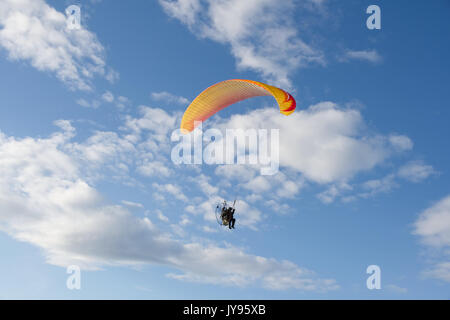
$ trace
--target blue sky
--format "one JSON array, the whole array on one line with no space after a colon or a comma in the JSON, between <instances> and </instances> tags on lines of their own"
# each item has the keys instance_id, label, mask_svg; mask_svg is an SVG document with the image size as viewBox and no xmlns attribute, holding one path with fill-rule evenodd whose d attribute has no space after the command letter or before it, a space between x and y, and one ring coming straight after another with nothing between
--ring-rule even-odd
<instances>
[{"instance_id":1,"label":"blue sky","mask_svg":"<svg viewBox=\"0 0 450 320\"><path fill-rule=\"evenodd\" d=\"M450 159L448 144L450 46L446 32L450 6L448 1L351 1L311 0L278 2L263 0L93 1L6 0L0 4L0 298L227 299L448 299L450 295L450 199L448 174ZM279 115L271 97L254 98L229 107L205 123L205 128L280 128L280 171L274 176L261 176L257 167L244 165L174 165L170 159L172 130L177 129L186 106L204 89L218 81L237 78L257 80L276 85L294 94L298 109L288 118ZM232 200L238 196L235 231L219 227L212 208L219 199ZM81 30L67 30L64 9L73 3L81 7ZM370 264L381 267L381 290L366 289L366 269ZM366 8L373 3L381 7L381 30L368 30ZM66 284L68 265L81 266L81 290L68 290Z\"/></svg>"}]
</instances>

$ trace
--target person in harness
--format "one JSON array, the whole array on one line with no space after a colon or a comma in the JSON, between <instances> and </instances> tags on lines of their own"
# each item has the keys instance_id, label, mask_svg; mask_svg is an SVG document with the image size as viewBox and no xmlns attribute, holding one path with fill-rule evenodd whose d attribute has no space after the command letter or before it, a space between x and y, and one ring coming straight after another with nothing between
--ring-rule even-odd
<instances>
[{"instance_id":1,"label":"person in harness","mask_svg":"<svg viewBox=\"0 0 450 320\"><path fill-rule=\"evenodd\" d=\"M234 229L236 219L234 217L235 209L233 204L233 207L228 207L226 201L224 201L223 205L222 205L220 217L222 221L222 225L227 226L228 224L229 229Z\"/></svg>"},{"instance_id":2,"label":"person in harness","mask_svg":"<svg viewBox=\"0 0 450 320\"><path fill-rule=\"evenodd\" d=\"M235 208L230 207L227 209L227 213L228 223L229 229L234 229L234 227L236 219L234 217Z\"/></svg>"}]
</instances>

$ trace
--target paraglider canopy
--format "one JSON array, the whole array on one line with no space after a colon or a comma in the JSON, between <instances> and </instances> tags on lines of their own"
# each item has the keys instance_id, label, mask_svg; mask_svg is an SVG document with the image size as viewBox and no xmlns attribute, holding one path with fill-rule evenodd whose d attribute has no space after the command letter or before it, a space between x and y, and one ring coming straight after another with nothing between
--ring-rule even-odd
<instances>
[{"instance_id":1,"label":"paraglider canopy","mask_svg":"<svg viewBox=\"0 0 450 320\"><path fill-rule=\"evenodd\" d=\"M208 88L198 95L187 108L182 119L180 128L182 133L188 133L195 129L195 122L204 121L219 111L230 105L249 98L259 96L273 96L277 102L281 113L289 116L296 109L296 101L290 94L281 89L258 81L238 79L233 79L220 82Z\"/></svg>"}]
</instances>

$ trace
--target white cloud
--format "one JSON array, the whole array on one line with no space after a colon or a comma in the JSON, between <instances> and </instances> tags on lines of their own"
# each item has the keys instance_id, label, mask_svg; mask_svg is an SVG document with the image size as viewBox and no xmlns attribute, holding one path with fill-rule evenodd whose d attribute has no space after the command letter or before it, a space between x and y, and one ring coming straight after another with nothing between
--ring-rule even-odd
<instances>
[{"instance_id":1,"label":"white cloud","mask_svg":"<svg viewBox=\"0 0 450 320\"><path fill-rule=\"evenodd\" d=\"M399 151L407 151L412 149L413 147L413 143L409 137L402 135L391 134L389 137L389 140L393 147L394 147Z\"/></svg>"},{"instance_id":2,"label":"white cloud","mask_svg":"<svg viewBox=\"0 0 450 320\"><path fill-rule=\"evenodd\" d=\"M274 290L283 290L291 288L304 290L321 291L333 290L338 288L334 280L313 280L314 274L307 270L301 269L291 262L287 261L279 262L273 259L269 259L258 256L250 256L238 248L231 248L235 251L214 247L209 247L203 248L196 244L192 244L187 247L193 253L190 257L193 266L206 267L210 269L203 269L204 275L199 275L193 272L187 272L183 274L169 274L170 277L181 280L193 282L222 284L228 286L246 286L257 280L261 281L263 287ZM227 270L233 271L230 274Z\"/></svg>"},{"instance_id":3,"label":"white cloud","mask_svg":"<svg viewBox=\"0 0 450 320\"><path fill-rule=\"evenodd\" d=\"M116 105L120 110L124 110L130 103L130 101L127 97L123 96L118 96L116 100Z\"/></svg>"},{"instance_id":4,"label":"white cloud","mask_svg":"<svg viewBox=\"0 0 450 320\"><path fill-rule=\"evenodd\" d=\"M110 91L107 91L102 95L102 99L107 102L110 103L112 103L114 100L114 96Z\"/></svg>"},{"instance_id":5,"label":"white cloud","mask_svg":"<svg viewBox=\"0 0 450 320\"><path fill-rule=\"evenodd\" d=\"M84 99L79 99L75 102L81 106L86 107L90 107L90 105L88 101Z\"/></svg>"},{"instance_id":6,"label":"white cloud","mask_svg":"<svg viewBox=\"0 0 450 320\"><path fill-rule=\"evenodd\" d=\"M120 77L120 74L116 71L111 68L107 68L106 75L105 74L105 79L111 83L114 83L118 81Z\"/></svg>"},{"instance_id":7,"label":"white cloud","mask_svg":"<svg viewBox=\"0 0 450 320\"><path fill-rule=\"evenodd\" d=\"M189 101L186 97L177 96L165 91L161 92L153 92L151 95L152 99L163 102L166 104L175 103L175 104L186 105L190 102Z\"/></svg>"},{"instance_id":8,"label":"white cloud","mask_svg":"<svg viewBox=\"0 0 450 320\"><path fill-rule=\"evenodd\" d=\"M339 196L344 192L353 189L349 184L345 183L340 183L338 184L334 184L324 191L318 194L317 196L322 202L327 204L331 203Z\"/></svg>"},{"instance_id":9,"label":"white cloud","mask_svg":"<svg viewBox=\"0 0 450 320\"><path fill-rule=\"evenodd\" d=\"M283 214L287 213L290 208L287 204L271 199L263 203L268 207L272 208L276 213Z\"/></svg>"},{"instance_id":10,"label":"white cloud","mask_svg":"<svg viewBox=\"0 0 450 320\"><path fill-rule=\"evenodd\" d=\"M198 177L192 178L193 181L198 184L201 190L208 196L212 196L218 193L219 190L220 189L214 186L209 183L210 179L209 177L203 174L200 174Z\"/></svg>"},{"instance_id":11,"label":"white cloud","mask_svg":"<svg viewBox=\"0 0 450 320\"><path fill-rule=\"evenodd\" d=\"M180 225L183 226L191 224L191 219L185 214L184 213L181 217L180 221L179 222Z\"/></svg>"},{"instance_id":12,"label":"white cloud","mask_svg":"<svg viewBox=\"0 0 450 320\"><path fill-rule=\"evenodd\" d=\"M164 222L169 222L169 218L163 214L163 212L161 210L157 209L156 212L158 219Z\"/></svg>"},{"instance_id":13,"label":"white cloud","mask_svg":"<svg viewBox=\"0 0 450 320\"><path fill-rule=\"evenodd\" d=\"M81 106L87 108L91 108L95 109L99 107L100 106L100 102L96 100L91 101L93 102L89 102L85 99L81 98L77 100L76 103Z\"/></svg>"},{"instance_id":14,"label":"white cloud","mask_svg":"<svg viewBox=\"0 0 450 320\"><path fill-rule=\"evenodd\" d=\"M372 179L358 184L350 185L346 183L342 183L338 185L334 184L329 187L330 188L318 194L318 198L325 203L332 203L337 197L341 197L343 202L351 202L363 198L365 199L381 193L387 193L398 187L401 182L399 178L417 183L423 181L431 175L436 173L432 167L416 161L411 161L399 168L396 172L388 174L382 178ZM348 194L349 191L355 191L355 194Z\"/></svg>"},{"instance_id":15,"label":"white cloud","mask_svg":"<svg viewBox=\"0 0 450 320\"><path fill-rule=\"evenodd\" d=\"M199 215L199 214L203 215L204 219L211 222L215 221L215 216L213 215L215 211L216 207L216 205L222 202L224 200L219 196L215 195L208 198L197 204L193 205L189 205L186 209L186 211L194 215Z\"/></svg>"},{"instance_id":16,"label":"white cloud","mask_svg":"<svg viewBox=\"0 0 450 320\"><path fill-rule=\"evenodd\" d=\"M256 276L246 271L246 259L251 262L267 259L248 254L236 247L226 248L201 246L203 255L211 254L208 266L198 265L189 259L198 253L188 250L190 243L173 239L171 235L161 232L155 222L169 222L156 212L155 220L136 217L131 214L129 204L117 205L107 203L93 186L96 179L102 178L101 171L106 169L115 170L120 166L128 175L145 162L165 163L162 158L170 152L169 135L178 124L178 114L172 114L160 109L140 107L140 118L127 117L121 132L96 132L84 141L76 143L68 141L76 133L68 121L60 121L56 123L63 131L46 139L17 139L0 135L0 169L11 174L0 177L0 219L0 228L14 237L35 244L44 250L49 262L60 265L72 262L92 267L127 264L158 263L179 269L183 273L172 276L178 279L214 283L231 283L242 285L257 283L272 288L335 288L334 282L316 281L314 276L306 276L299 267L289 268L281 261L263 262L256 267L264 269L266 265L281 268L286 275L275 278L263 272ZM369 136L362 131L364 123L359 112L349 109L341 109L334 104L324 103L300 112L293 123L289 123L290 116L277 119L278 114L267 109L259 110L246 115L232 117L228 122L237 126L243 124L258 127L275 127L281 129L280 141L290 144L283 146L297 156L298 151L304 157L315 156L316 148L323 148L327 142L335 143L336 136L344 136L343 141L350 140L383 153L384 157L399 151L386 136ZM215 224L214 205L226 195L236 196L216 186L206 174L198 178L197 183L179 184L163 182L151 184L156 196L177 199L187 203L186 212L195 213L187 219L204 218L206 222ZM301 170L289 163L277 175L264 177L271 188L261 192L269 193L273 189L272 197L279 197L277 190L290 197L297 195L303 183L299 176L312 169L306 166ZM238 198L236 216L238 220L237 228L247 227L255 230L267 213L243 200ZM220 176L238 180L238 187L242 187L256 177L257 168L246 169L246 166L219 166L214 172ZM203 271L215 266L217 257L231 253L245 256L238 266L243 272L236 278L236 274L219 272L211 274ZM358 154L358 148L346 148L345 143L338 144L322 155L328 161L339 159L340 153L349 152L348 160ZM179 223L173 224L172 232L183 238L187 234L188 223L183 223L184 217ZM270 197L264 197L264 205L279 212L286 212L290 208L282 203L277 207ZM132 243L139 242L138 246L129 253L123 241ZM294 139L284 142L282 134L299 135L299 140ZM95 234L92 244L84 242L91 232ZM335 173L335 166L326 175L349 178ZM189 181L189 174L179 176L181 182ZM86 221L86 225L73 224L74 219ZM341 179L333 178L325 181L338 184ZM197 196L200 190L206 195L206 199ZM41 233L46 233L47 228L53 231L41 238ZM98 226L108 226L107 230L97 230ZM27 217L34 221L21 224ZM314 146L307 150L294 150L310 146ZM55 221L47 219L47 213L51 218L56 217ZM311 181L322 182L322 180L309 178ZM287 126L282 125L284 120L289 122ZM174 172L179 173L175 167L170 167ZM321 164L326 170L331 166ZM184 193L189 191L189 201ZM315 134L307 134L311 129ZM308 279L303 282L303 275Z\"/></svg>"},{"instance_id":17,"label":"white cloud","mask_svg":"<svg viewBox=\"0 0 450 320\"><path fill-rule=\"evenodd\" d=\"M131 202L133 201L121 200L122 204L130 208L141 209L145 208L144 207L141 203Z\"/></svg>"},{"instance_id":18,"label":"white cloud","mask_svg":"<svg viewBox=\"0 0 450 320\"><path fill-rule=\"evenodd\" d=\"M166 11L172 16L178 19L189 26L192 26L196 21L197 15L202 8L200 0L180 0L176 1L160 1L160 3Z\"/></svg>"},{"instance_id":19,"label":"white cloud","mask_svg":"<svg viewBox=\"0 0 450 320\"><path fill-rule=\"evenodd\" d=\"M426 179L430 176L437 173L436 172L431 165L427 165L420 161L412 161L402 166L398 171L398 176L404 179L414 182L418 182L422 181Z\"/></svg>"},{"instance_id":20,"label":"white cloud","mask_svg":"<svg viewBox=\"0 0 450 320\"><path fill-rule=\"evenodd\" d=\"M438 250L442 250L443 255L439 258L444 261L435 262L432 268L424 272L424 275L445 281L450 282L450 264L449 260L450 246L450 195L445 197L421 213L414 224L414 229L413 233L421 238L422 243L428 247Z\"/></svg>"},{"instance_id":21,"label":"white cloud","mask_svg":"<svg viewBox=\"0 0 450 320\"><path fill-rule=\"evenodd\" d=\"M168 177L173 174L173 170L169 169L167 165L160 161L154 161L144 160L143 164L138 165L137 170L140 173L145 176L157 176Z\"/></svg>"},{"instance_id":22,"label":"white cloud","mask_svg":"<svg viewBox=\"0 0 450 320\"><path fill-rule=\"evenodd\" d=\"M320 183L345 182L360 172L369 170L380 164L389 157L404 150L398 147L398 139L392 140L392 136L374 135L365 131L365 123L359 111L352 109L344 109L331 102L323 102L303 110L299 110L287 117L279 113L275 108L259 109L243 115L234 115L227 121L221 123L219 127L232 129L237 128L243 129L274 128L280 130L280 165L301 173L309 180Z\"/></svg>"},{"instance_id":23,"label":"white cloud","mask_svg":"<svg viewBox=\"0 0 450 320\"><path fill-rule=\"evenodd\" d=\"M262 201L263 197L259 194L250 194L245 197L245 200L251 203L256 203L254 202Z\"/></svg>"},{"instance_id":24,"label":"white cloud","mask_svg":"<svg viewBox=\"0 0 450 320\"><path fill-rule=\"evenodd\" d=\"M298 33L297 28L298 10L316 10L317 6L308 6L296 7L295 2L290 0L283 1L261 0L223 0L219 1L211 0L204 1L182 0L173 1L165 0L158 1L168 15L179 20L188 26L195 35L222 43L230 45L232 54L236 58L238 69L250 69L261 73L265 79L277 85L287 88L291 87L290 76L297 68L314 63L324 64L324 58L321 52L306 43Z\"/></svg>"},{"instance_id":25,"label":"white cloud","mask_svg":"<svg viewBox=\"0 0 450 320\"><path fill-rule=\"evenodd\" d=\"M104 49L97 39L95 35L83 27L78 30L69 30L66 26L66 17L63 13L59 12L42 0L1 0L0 5L0 46L6 50L10 59L28 61L32 66L41 71L47 71L55 74L57 78L65 83L72 89L91 90L91 81L95 75L105 76L105 70Z\"/></svg>"},{"instance_id":26,"label":"white cloud","mask_svg":"<svg viewBox=\"0 0 450 320\"><path fill-rule=\"evenodd\" d=\"M271 186L267 179L263 176L257 176L245 184L244 187L245 188L255 193L260 193L265 192L271 189Z\"/></svg>"},{"instance_id":27,"label":"white cloud","mask_svg":"<svg viewBox=\"0 0 450 320\"><path fill-rule=\"evenodd\" d=\"M241 226L245 226L257 231L257 224L262 220L263 216L260 210L253 206L249 205L246 201L238 199L235 206L236 210L235 216L239 221L239 226L235 226L237 227Z\"/></svg>"},{"instance_id":28,"label":"white cloud","mask_svg":"<svg viewBox=\"0 0 450 320\"><path fill-rule=\"evenodd\" d=\"M450 196L447 196L432 206L421 213L414 225L415 227L414 234L419 235L424 243L427 245L435 247L446 247L450 248Z\"/></svg>"},{"instance_id":29,"label":"white cloud","mask_svg":"<svg viewBox=\"0 0 450 320\"><path fill-rule=\"evenodd\" d=\"M184 202L188 202L188 198L185 196L180 187L174 184L168 183L170 184L163 184L153 183L152 185L163 197L167 194L168 194L179 200Z\"/></svg>"},{"instance_id":30,"label":"white cloud","mask_svg":"<svg viewBox=\"0 0 450 320\"><path fill-rule=\"evenodd\" d=\"M358 195L361 197L366 198L374 195L380 193L385 193L391 191L395 186L396 188L397 184L395 181L395 175L391 174L388 175L380 179L375 179L367 181L362 184L362 189L366 190Z\"/></svg>"},{"instance_id":31,"label":"white cloud","mask_svg":"<svg viewBox=\"0 0 450 320\"><path fill-rule=\"evenodd\" d=\"M382 58L380 54L375 50L361 50L357 51L353 50L347 50L341 58L342 61L354 60L358 60L367 61L373 63L378 63L382 61Z\"/></svg>"},{"instance_id":32,"label":"white cloud","mask_svg":"<svg viewBox=\"0 0 450 320\"><path fill-rule=\"evenodd\" d=\"M119 136L116 132L112 132L98 131L87 139L83 144L70 144L66 145L74 150L79 156L81 158L92 164L102 165L111 160L116 160L116 162L126 162L129 160L126 155L127 152L135 152L135 147L132 142Z\"/></svg>"},{"instance_id":33,"label":"white cloud","mask_svg":"<svg viewBox=\"0 0 450 320\"><path fill-rule=\"evenodd\" d=\"M134 132L139 133L143 130L147 130L153 133L153 137L159 141L162 139L168 139L168 133L175 129L176 117L159 108L151 108L144 106L139 107L141 117L137 118L132 118L127 115L126 127Z\"/></svg>"},{"instance_id":34,"label":"white cloud","mask_svg":"<svg viewBox=\"0 0 450 320\"><path fill-rule=\"evenodd\" d=\"M282 182L281 186L276 192L279 197L284 198L292 198L297 195L299 191L303 184L303 182L296 182L288 180Z\"/></svg>"},{"instance_id":35,"label":"white cloud","mask_svg":"<svg viewBox=\"0 0 450 320\"><path fill-rule=\"evenodd\" d=\"M431 268L431 269L424 271L424 275L428 277L434 278L440 280L450 283L450 261L445 261L447 262L442 262L438 263Z\"/></svg>"},{"instance_id":36,"label":"white cloud","mask_svg":"<svg viewBox=\"0 0 450 320\"><path fill-rule=\"evenodd\" d=\"M397 170L393 173L361 183L352 183L351 179L360 172L372 170L376 166L382 164L387 159L403 152L411 150L413 143L407 136L396 134L380 135L366 130L366 124L360 112L348 106L342 108L332 102L323 102L295 113L288 117L281 115L274 109L259 109L243 115L235 115L227 120L222 119L218 120L211 119L209 125L224 129L270 128L280 129L280 172L273 176L259 176L257 165L219 165L215 169L214 185L210 181L211 177L201 174L196 179L188 178L199 186L209 201L218 195L218 190L225 190L232 185L243 192L242 199L254 203L263 195L265 199L282 198L294 198L307 181L327 185L327 189L318 194L318 199L329 204L339 197L345 202L370 197L383 192L388 192L399 185ZM136 144L138 154L137 171L148 176L169 177L179 169L161 155L169 156L171 150L170 133L176 126L180 118L179 114L170 114L161 109L140 107L141 117L137 118L127 117L126 126L122 129L131 131L135 142L145 135L148 139ZM197 203L188 207L187 212L202 212L206 220L211 220L211 203ZM160 200L164 200L164 193L153 194ZM245 189L252 193L245 196ZM401 178L406 178L402 172Z\"/></svg>"},{"instance_id":37,"label":"white cloud","mask_svg":"<svg viewBox=\"0 0 450 320\"><path fill-rule=\"evenodd\" d=\"M334 280L321 279L312 272L288 261L280 261L250 254L240 248L229 246L224 248L213 245L204 245L174 239L172 235L160 231L157 225L147 217L135 217L124 206L107 203L99 192L83 178L84 162L79 162L78 157L71 153L72 146L67 146L75 131L67 121L56 122L64 130L54 134L48 138L28 138L18 139L0 134L0 230L8 234L15 239L29 243L42 249L48 263L65 267L74 263L85 269L94 269L112 265L123 266L149 264L163 265L179 271L171 273L170 277L182 280L224 285L243 286L255 285L277 290L290 289L321 291L333 290L339 288ZM174 194L181 191L173 186L159 185L155 187ZM125 206L140 207L138 203L126 201ZM97 156L92 159L97 166Z\"/></svg>"}]
</instances>

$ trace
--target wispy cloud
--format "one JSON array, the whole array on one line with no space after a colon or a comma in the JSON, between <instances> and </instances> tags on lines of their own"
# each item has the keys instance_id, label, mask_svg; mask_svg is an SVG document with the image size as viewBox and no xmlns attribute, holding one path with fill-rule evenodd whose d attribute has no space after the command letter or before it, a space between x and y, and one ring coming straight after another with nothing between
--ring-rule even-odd
<instances>
[{"instance_id":1,"label":"wispy cloud","mask_svg":"<svg viewBox=\"0 0 450 320\"><path fill-rule=\"evenodd\" d=\"M41 71L45 71L55 74L57 78L67 84L71 89L86 90L92 89L92 79L96 76L103 76L112 80L117 77L117 73L106 66L104 55L104 49L94 34L83 27L77 30L69 30L66 26L66 16L52 7L42 0L25 0L21 1L9 0L0 1L0 46L6 50L10 59L28 61L32 66Z\"/></svg>"},{"instance_id":2,"label":"wispy cloud","mask_svg":"<svg viewBox=\"0 0 450 320\"><path fill-rule=\"evenodd\" d=\"M421 161L411 161L406 164L400 168L398 172L398 176L404 179L414 182L420 182L437 173L434 168L430 165L425 164Z\"/></svg>"},{"instance_id":3,"label":"wispy cloud","mask_svg":"<svg viewBox=\"0 0 450 320\"><path fill-rule=\"evenodd\" d=\"M340 58L341 61L357 60L370 62L371 63L379 63L383 60L381 55L375 50L347 50Z\"/></svg>"},{"instance_id":4,"label":"wispy cloud","mask_svg":"<svg viewBox=\"0 0 450 320\"><path fill-rule=\"evenodd\" d=\"M97 100L93 100L90 102L83 98L81 98L77 100L76 103L81 106L87 108L91 108L95 109L99 107L102 104Z\"/></svg>"},{"instance_id":5,"label":"wispy cloud","mask_svg":"<svg viewBox=\"0 0 450 320\"><path fill-rule=\"evenodd\" d=\"M320 183L331 183L349 180L358 173L363 171L370 170L391 156L406 151L391 141L393 135L374 135L364 130L365 122L359 110L343 108L333 102L323 102L294 113L288 117L281 115L275 108L259 109L243 115L234 115L220 126L224 128L239 128L243 129L256 128L280 128L280 165L294 170L303 174L308 180ZM402 140L410 141L408 137L402 136Z\"/></svg>"},{"instance_id":6,"label":"wispy cloud","mask_svg":"<svg viewBox=\"0 0 450 320\"><path fill-rule=\"evenodd\" d=\"M107 91L102 95L102 99L107 102L110 103L112 103L113 102L115 98L113 94L113 93L109 92L111 91Z\"/></svg>"},{"instance_id":7,"label":"wispy cloud","mask_svg":"<svg viewBox=\"0 0 450 320\"><path fill-rule=\"evenodd\" d=\"M308 44L298 32L296 26L298 17L294 15L298 8L294 1L250 0L246 1L236 0L220 1L180 0L175 1L159 0L160 4L168 15L181 21L195 34L201 37L210 39L230 46L232 55L236 58L238 69L249 69L260 73L267 80L284 87L291 87L290 76L300 67L312 64L324 64L325 60L321 51ZM307 1L311 6L301 6L305 10L315 10L322 5L320 1Z\"/></svg>"},{"instance_id":8,"label":"wispy cloud","mask_svg":"<svg viewBox=\"0 0 450 320\"><path fill-rule=\"evenodd\" d=\"M151 97L156 101L158 101L162 102L166 104L174 103L182 105L185 105L189 103L189 101L187 98L175 95L165 91L161 91L163 92L155 92L151 93Z\"/></svg>"}]
</instances>

